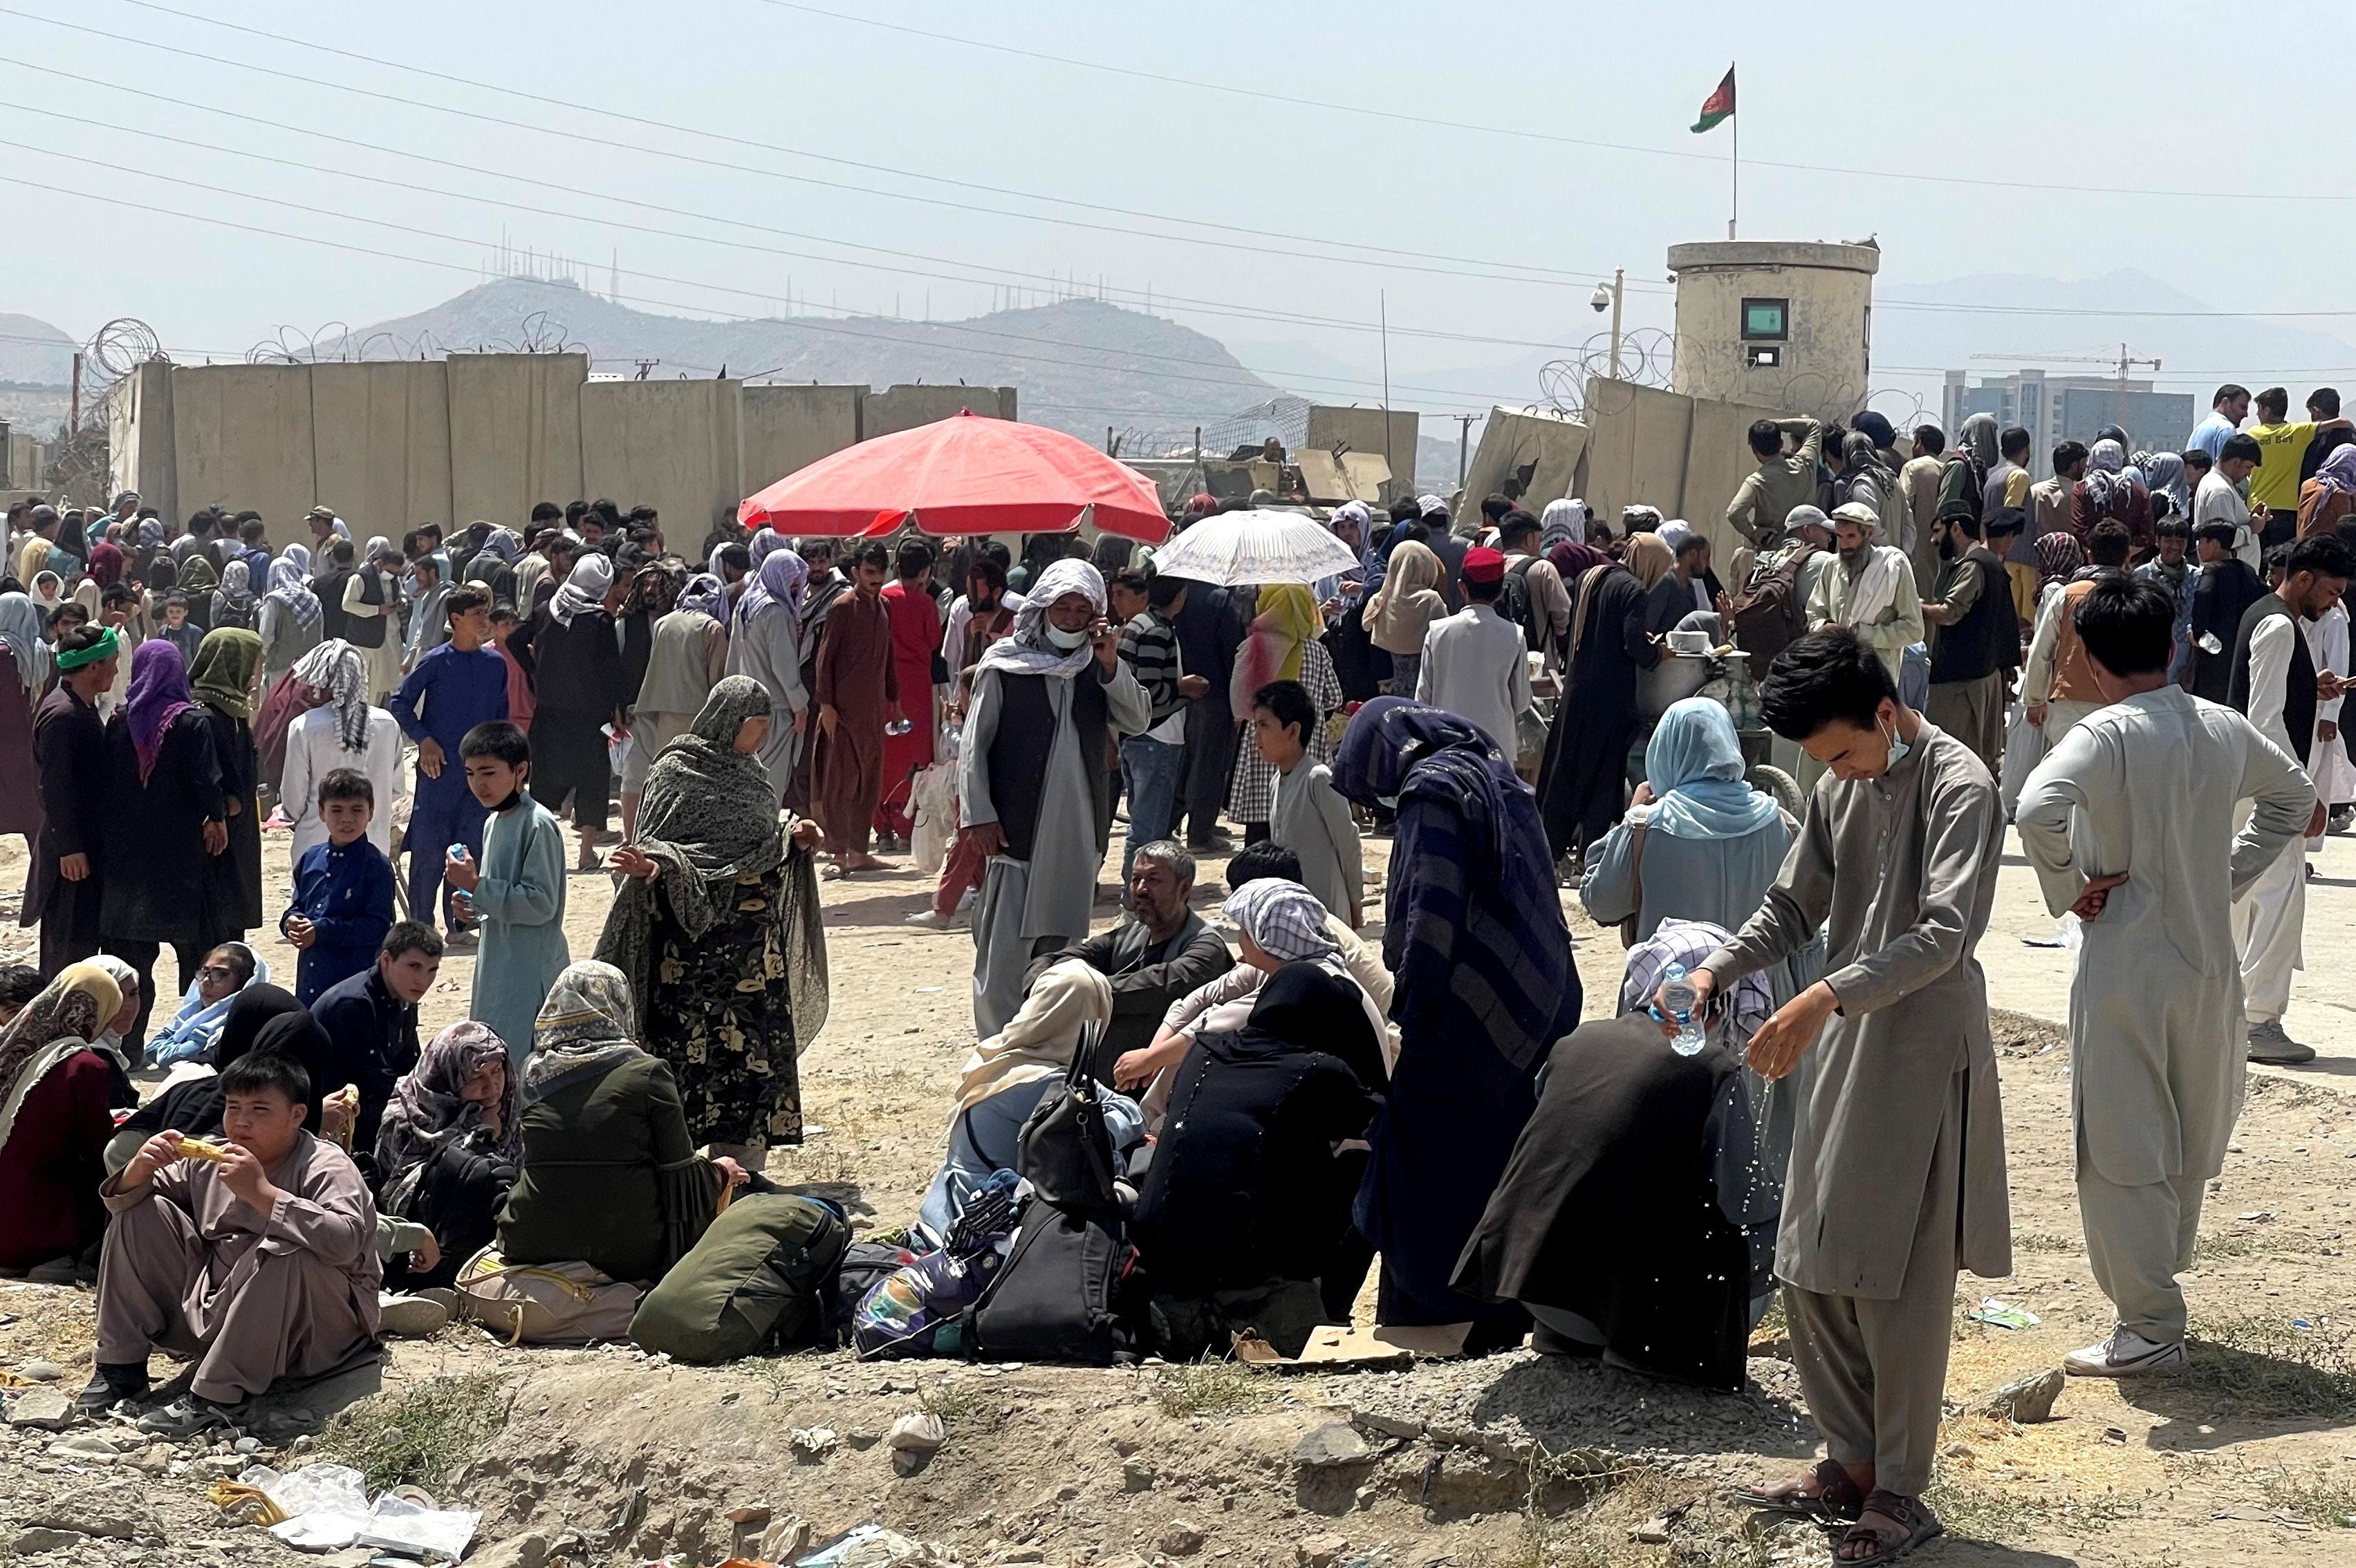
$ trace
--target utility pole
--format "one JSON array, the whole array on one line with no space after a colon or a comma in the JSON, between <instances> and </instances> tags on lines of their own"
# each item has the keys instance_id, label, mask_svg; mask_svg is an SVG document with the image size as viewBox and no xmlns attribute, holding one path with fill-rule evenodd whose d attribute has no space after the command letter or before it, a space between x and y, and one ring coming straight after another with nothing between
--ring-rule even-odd
<instances>
[{"instance_id":1,"label":"utility pole","mask_svg":"<svg viewBox=\"0 0 2356 1568\"><path fill-rule=\"evenodd\" d=\"M1398 471L1392 448L1390 399L1387 356L1387 292L1378 292L1383 363L1383 409L1385 423L1385 452L1387 465L1395 476Z\"/></svg>"},{"instance_id":2,"label":"utility pole","mask_svg":"<svg viewBox=\"0 0 2356 1568\"><path fill-rule=\"evenodd\" d=\"M67 441L70 442L80 428L81 392L84 356L77 350L71 357L70 420L66 433Z\"/></svg>"},{"instance_id":3,"label":"utility pole","mask_svg":"<svg viewBox=\"0 0 2356 1568\"><path fill-rule=\"evenodd\" d=\"M1455 417L1460 424L1459 491L1462 488L1466 477L1469 443L1469 425L1477 416L1470 414L1460 414Z\"/></svg>"},{"instance_id":4,"label":"utility pole","mask_svg":"<svg viewBox=\"0 0 2356 1568\"><path fill-rule=\"evenodd\" d=\"M1615 380L1622 379L1622 308L1624 291L1624 268L1615 268L1613 279L1610 284L1599 283L1590 298L1590 308L1600 313L1608 307L1611 311L1610 378Z\"/></svg>"}]
</instances>

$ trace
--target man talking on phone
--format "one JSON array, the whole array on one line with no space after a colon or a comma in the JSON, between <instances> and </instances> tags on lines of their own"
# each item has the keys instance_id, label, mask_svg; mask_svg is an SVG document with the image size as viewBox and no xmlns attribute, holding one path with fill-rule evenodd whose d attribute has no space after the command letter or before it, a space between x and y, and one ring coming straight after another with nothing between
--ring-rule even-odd
<instances>
[{"instance_id":1,"label":"man talking on phone","mask_svg":"<svg viewBox=\"0 0 2356 1568\"><path fill-rule=\"evenodd\" d=\"M1087 935L1098 873L1108 850L1111 816L1107 746L1150 727L1151 700L1119 655L1119 633L1106 620L1107 592L1101 574L1086 561L1066 559L1049 565L1030 587L1011 635L985 651L973 677L960 758L961 836L987 862L974 927L973 999L977 1039L1000 1033L1022 1003L1025 973L1035 957L1076 944Z\"/></svg>"}]
</instances>

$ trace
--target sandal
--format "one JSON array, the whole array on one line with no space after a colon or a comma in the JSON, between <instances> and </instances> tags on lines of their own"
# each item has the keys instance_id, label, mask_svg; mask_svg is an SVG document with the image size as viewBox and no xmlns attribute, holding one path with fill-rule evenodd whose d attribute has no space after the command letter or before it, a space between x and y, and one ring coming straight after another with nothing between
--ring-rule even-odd
<instances>
[{"instance_id":1,"label":"sandal","mask_svg":"<svg viewBox=\"0 0 2356 1568\"><path fill-rule=\"evenodd\" d=\"M1840 1464L1826 1458L1805 1476L1770 1488L1750 1488L1735 1493L1732 1500L1739 1505L1766 1512L1822 1520L1846 1522L1858 1519L1868 1501ZM1813 1480L1817 1489L1812 1493L1801 1489Z\"/></svg>"},{"instance_id":2,"label":"sandal","mask_svg":"<svg viewBox=\"0 0 2356 1568\"><path fill-rule=\"evenodd\" d=\"M1844 1534L1838 1548L1845 1549L1856 1542L1869 1542L1878 1548L1872 1554L1859 1557L1841 1557L1837 1550L1834 1561L1841 1568L1879 1568L1893 1563L1944 1532L1941 1521L1919 1499L1903 1497L1878 1488L1866 1499L1862 1517ZM1867 1524L1863 1520L1878 1515L1897 1528L1898 1534Z\"/></svg>"}]
</instances>

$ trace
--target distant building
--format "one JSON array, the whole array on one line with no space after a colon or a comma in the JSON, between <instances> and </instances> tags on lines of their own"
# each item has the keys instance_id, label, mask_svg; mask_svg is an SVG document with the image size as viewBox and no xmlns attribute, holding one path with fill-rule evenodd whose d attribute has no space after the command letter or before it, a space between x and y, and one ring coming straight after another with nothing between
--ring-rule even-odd
<instances>
[{"instance_id":1,"label":"distant building","mask_svg":"<svg viewBox=\"0 0 2356 1568\"><path fill-rule=\"evenodd\" d=\"M2196 421L2194 398L2190 394L2156 392L2149 379L2129 379L2125 417L2121 419L2117 378L2099 376L2055 376L2026 368L2006 376L1980 376L1976 385L1966 385L1966 371L1946 371L1942 401L1942 425L1952 443L1965 420L1980 411L1995 414L2001 427L2026 427L2032 435L2032 470L2041 476L2049 472L2051 451L2062 441L2072 440L2091 445L2097 431L2106 424L2119 423L2127 431L2129 450L2179 451Z\"/></svg>"}]
</instances>

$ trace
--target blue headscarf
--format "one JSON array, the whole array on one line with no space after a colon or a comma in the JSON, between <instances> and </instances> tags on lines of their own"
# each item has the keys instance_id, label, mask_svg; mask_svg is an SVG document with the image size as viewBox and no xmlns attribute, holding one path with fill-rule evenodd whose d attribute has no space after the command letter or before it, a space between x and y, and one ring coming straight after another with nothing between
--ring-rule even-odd
<instances>
[{"instance_id":1,"label":"blue headscarf","mask_svg":"<svg viewBox=\"0 0 2356 1568\"><path fill-rule=\"evenodd\" d=\"M1708 698L1687 698L1665 709L1645 749L1645 771L1656 798L1649 821L1651 828L1686 839L1734 838L1748 835L1780 816L1773 799L1749 787L1739 741L1726 708Z\"/></svg>"}]
</instances>

